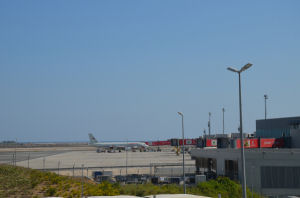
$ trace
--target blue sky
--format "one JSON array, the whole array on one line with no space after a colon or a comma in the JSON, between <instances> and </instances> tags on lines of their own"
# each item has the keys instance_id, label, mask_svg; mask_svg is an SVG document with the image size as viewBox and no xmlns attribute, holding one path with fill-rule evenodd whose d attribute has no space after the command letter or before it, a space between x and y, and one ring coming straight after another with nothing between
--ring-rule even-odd
<instances>
[{"instance_id":1,"label":"blue sky","mask_svg":"<svg viewBox=\"0 0 300 198\"><path fill-rule=\"evenodd\" d=\"M240 67L249 62L254 66L242 74L244 132L255 132L255 120L264 118L264 93L268 94L268 117L299 116L300 52L299 1L278 1L274 0L258 1L154 1L108 1L0 1L0 110L0 141L17 139L21 141L88 141L87 133L92 132L99 140L161 140L180 136L180 118L176 111L182 111L185 116L185 132L187 137L198 137L207 126L208 112L212 112L212 133L222 133L222 108L226 108L225 117L225 132L236 132L239 124L238 103L238 77L225 69L229 66Z\"/></svg>"}]
</instances>

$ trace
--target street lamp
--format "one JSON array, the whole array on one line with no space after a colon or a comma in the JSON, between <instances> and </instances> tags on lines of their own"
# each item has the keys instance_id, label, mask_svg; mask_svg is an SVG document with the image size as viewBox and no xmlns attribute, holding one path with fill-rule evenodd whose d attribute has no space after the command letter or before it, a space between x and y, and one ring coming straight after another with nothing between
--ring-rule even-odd
<instances>
[{"instance_id":1,"label":"street lamp","mask_svg":"<svg viewBox=\"0 0 300 198\"><path fill-rule=\"evenodd\" d=\"M184 188L184 194L186 194L186 188L185 173L185 160L184 156L185 152L184 141L184 116L182 112L178 112L178 114L181 116L182 120L182 139L183 155L183 166L182 164L183 168L183 172Z\"/></svg>"},{"instance_id":2,"label":"street lamp","mask_svg":"<svg viewBox=\"0 0 300 198\"><path fill-rule=\"evenodd\" d=\"M265 121L267 118L267 106L266 102L268 98L268 95L265 94L264 96L265 102Z\"/></svg>"},{"instance_id":3,"label":"street lamp","mask_svg":"<svg viewBox=\"0 0 300 198\"><path fill-rule=\"evenodd\" d=\"M211 112L209 112L209 120L208 125L209 133L209 137L211 134Z\"/></svg>"},{"instance_id":4,"label":"street lamp","mask_svg":"<svg viewBox=\"0 0 300 198\"><path fill-rule=\"evenodd\" d=\"M225 129L224 122L224 118L225 108L222 108L223 118L223 136L224 134Z\"/></svg>"},{"instance_id":5,"label":"street lamp","mask_svg":"<svg viewBox=\"0 0 300 198\"><path fill-rule=\"evenodd\" d=\"M247 198L246 189L246 182L245 165L244 147L243 134L242 116L242 110L241 93L241 73L251 67L252 65L253 64L249 63L245 65L239 70L235 69L231 67L226 68L228 69L228 70L233 72L238 73L239 79L239 102L240 120L240 134L241 150L242 172L242 176L243 198Z\"/></svg>"},{"instance_id":6,"label":"street lamp","mask_svg":"<svg viewBox=\"0 0 300 198\"><path fill-rule=\"evenodd\" d=\"M14 158L15 156L14 162L14 166L16 166L17 160L17 150L16 152L17 148L17 139L16 137L15 148L15 153Z\"/></svg>"}]
</instances>

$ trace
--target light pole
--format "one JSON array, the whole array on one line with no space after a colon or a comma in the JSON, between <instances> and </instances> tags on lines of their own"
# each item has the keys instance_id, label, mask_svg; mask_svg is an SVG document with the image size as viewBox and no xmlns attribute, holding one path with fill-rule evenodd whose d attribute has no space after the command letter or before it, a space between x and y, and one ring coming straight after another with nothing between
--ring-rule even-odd
<instances>
[{"instance_id":1,"label":"light pole","mask_svg":"<svg viewBox=\"0 0 300 198\"><path fill-rule=\"evenodd\" d=\"M81 177L81 197L83 197L83 192L84 194L83 189L83 172L84 164L82 164L81 169L81 174L82 172Z\"/></svg>"},{"instance_id":2,"label":"light pole","mask_svg":"<svg viewBox=\"0 0 300 198\"><path fill-rule=\"evenodd\" d=\"M58 175L59 175L60 163L60 161L58 161Z\"/></svg>"},{"instance_id":3,"label":"light pole","mask_svg":"<svg viewBox=\"0 0 300 198\"><path fill-rule=\"evenodd\" d=\"M28 167L29 169L29 164L30 156L30 152L28 155Z\"/></svg>"},{"instance_id":4,"label":"light pole","mask_svg":"<svg viewBox=\"0 0 300 198\"><path fill-rule=\"evenodd\" d=\"M17 150L16 152L17 148L17 139L16 137L15 148L15 159L14 164L16 167L17 159Z\"/></svg>"},{"instance_id":5,"label":"light pole","mask_svg":"<svg viewBox=\"0 0 300 198\"><path fill-rule=\"evenodd\" d=\"M265 121L267 118L267 106L266 102L268 98L268 95L265 94L264 96L265 102Z\"/></svg>"},{"instance_id":6,"label":"light pole","mask_svg":"<svg viewBox=\"0 0 300 198\"><path fill-rule=\"evenodd\" d=\"M211 112L209 112L209 120L208 125L209 133L209 137L211 134Z\"/></svg>"},{"instance_id":7,"label":"light pole","mask_svg":"<svg viewBox=\"0 0 300 198\"><path fill-rule=\"evenodd\" d=\"M247 198L246 189L246 181L245 164L244 148L243 133L242 116L242 110L241 93L241 73L251 67L252 65L253 64L249 63L245 65L239 70L235 69L231 67L226 68L228 69L228 70L233 72L238 73L239 79L239 102L240 120L240 133L241 151L242 171L242 180L243 198Z\"/></svg>"},{"instance_id":8,"label":"light pole","mask_svg":"<svg viewBox=\"0 0 300 198\"><path fill-rule=\"evenodd\" d=\"M75 161L73 164L73 168L72 172L73 174L72 174L74 178L74 171L75 165Z\"/></svg>"},{"instance_id":9,"label":"light pole","mask_svg":"<svg viewBox=\"0 0 300 198\"><path fill-rule=\"evenodd\" d=\"M186 188L185 173L185 160L184 156L185 152L184 141L184 116L182 112L178 112L179 116L180 115L182 119L182 138L183 154L183 172L184 188L184 194L186 194Z\"/></svg>"},{"instance_id":10,"label":"light pole","mask_svg":"<svg viewBox=\"0 0 300 198\"><path fill-rule=\"evenodd\" d=\"M43 171L45 171L45 156L43 159Z\"/></svg>"},{"instance_id":11,"label":"light pole","mask_svg":"<svg viewBox=\"0 0 300 198\"><path fill-rule=\"evenodd\" d=\"M127 143L125 148L126 160L126 183L127 181L128 167L128 140L127 138Z\"/></svg>"},{"instance_id":12,"label":"light pole","mask_svg":"<svg viewBox=\"0 0 300 198\"><path fill-rule=\"evenodd\" d=\"M225 108L222 108L223 118L223 136L224 134L224 130L225 132L224 127L224 116Z\"/></svg>"}]
</instances>

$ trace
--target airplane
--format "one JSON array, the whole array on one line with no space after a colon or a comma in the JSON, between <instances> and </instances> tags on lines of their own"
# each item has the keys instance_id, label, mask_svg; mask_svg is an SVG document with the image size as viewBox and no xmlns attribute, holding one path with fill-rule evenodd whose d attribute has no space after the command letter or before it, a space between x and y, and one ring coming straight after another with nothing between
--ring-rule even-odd
<instances>
[{"instance_id":1,"label":"airplane","mask_svg":"<svg viewBox=\"0 0 300 198\"><path fill-rule=\"evenodd\" d=\"M120 150L130 149L134 150L136 149L140 149L140 151L145 150L149 147L148 145L143 142L98 142L94 136L92 135L94 134L89 133L88 135L90 140L89 145L93 146L98 147L97 152L105 152L106 150L111 151L117 150L122 151Z\"/></svg>"}]
</instances>

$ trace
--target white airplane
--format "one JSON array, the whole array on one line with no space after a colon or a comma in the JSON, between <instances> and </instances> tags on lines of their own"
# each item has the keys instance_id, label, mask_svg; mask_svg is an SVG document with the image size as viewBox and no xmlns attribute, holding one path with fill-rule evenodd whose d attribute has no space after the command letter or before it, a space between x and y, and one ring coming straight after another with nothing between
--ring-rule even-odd
<instances>
[{"instance_id":1,"label":"white airplane","mask_svg":"<svg viewBox=\"0 0 300 198\"><path fill-rule=\"evenodd\" d=\"M130 149L145 149L149 147L148 145L143 142L98 142L94 136L92 135L94 134L89 133L89 138L90 140L89 145L93 146L98 147L97 152L99 152L101 148L105 150L106 149L115 150L115 149L119 150Z\"/></svg>"}]
</instances>

